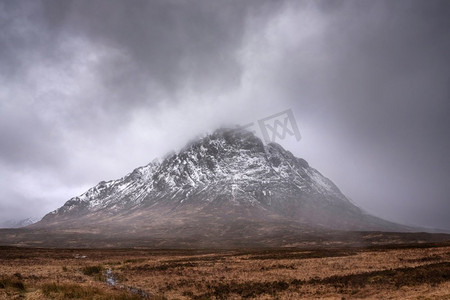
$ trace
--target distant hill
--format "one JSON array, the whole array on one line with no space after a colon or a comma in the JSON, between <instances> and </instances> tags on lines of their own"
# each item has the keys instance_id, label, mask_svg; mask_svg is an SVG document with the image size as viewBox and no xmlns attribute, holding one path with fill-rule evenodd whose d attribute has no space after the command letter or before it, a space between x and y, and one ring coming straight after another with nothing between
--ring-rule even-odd
<instances>
[{"instance_id":1,"label":"distant hill","mask_svg":"<svg viewBox=\"0 0 450 300\"><path fill-rule=\"evenodd\" d=\"M40 220L34 218L24 218L26 219L14 220L13 219L0 222L0 228L19 228L27 226L35 223Z\"/></svg>"}]
</instances>

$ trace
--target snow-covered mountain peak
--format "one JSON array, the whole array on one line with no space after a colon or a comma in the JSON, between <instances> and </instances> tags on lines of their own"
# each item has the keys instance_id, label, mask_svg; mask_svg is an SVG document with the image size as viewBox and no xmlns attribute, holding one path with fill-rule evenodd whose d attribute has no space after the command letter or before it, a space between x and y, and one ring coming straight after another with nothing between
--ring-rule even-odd
<instances>
[{"instance_id":1,"label":"snow-covered mountain peak","mask_svg":"<svg viewBox=\"0 0 450 300\"><path fill-rule=\"evenodd\" d=\"M220 219L225 215L229 218L285 218L305 222L309 220L322 226L330 225L345 228L357 225L361 226L362 211L349 201L332 182L313 168L304 160L295 156L276 143L265 144L252 133L238 129L219 129L212 133L189 143L179 152L170 154L161 160L156 160L145 166L137 168L122 178L100 183L83 194L68 201L60 208L44 217L38 225L63 224L73 226L79 222L80 218L92 223L131 220L144 218L147 222L171 222L183 215L193 214L192 218L202 218L213 215ZM169 215L175 219L169 221Z\"/></svg>"}]
</instances>

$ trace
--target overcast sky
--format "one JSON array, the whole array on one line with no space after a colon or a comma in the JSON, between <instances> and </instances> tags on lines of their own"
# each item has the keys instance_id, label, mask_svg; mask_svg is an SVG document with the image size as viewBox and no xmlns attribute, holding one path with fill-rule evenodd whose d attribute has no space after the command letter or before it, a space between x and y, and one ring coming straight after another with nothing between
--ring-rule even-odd
<instances>
[{"instance_id":1,"label":"overcast sky","mask_svg":"<svg viewBox=\"0 0 450 300\"><path fill-rule=\"evenodd\" d=\"M100 181L119 178L136 168L181 147L190 139L224 125L249 123L287 109L292 109L302 136L300 141L287 137L279 142L297 156L305 158L311 165L335 182L352 201L370 213L401 223L450 229L450 1L296 1L136 1L87 0L69 1L0 1L0 220L42 216Z\"/></svg>"}]
</instances>

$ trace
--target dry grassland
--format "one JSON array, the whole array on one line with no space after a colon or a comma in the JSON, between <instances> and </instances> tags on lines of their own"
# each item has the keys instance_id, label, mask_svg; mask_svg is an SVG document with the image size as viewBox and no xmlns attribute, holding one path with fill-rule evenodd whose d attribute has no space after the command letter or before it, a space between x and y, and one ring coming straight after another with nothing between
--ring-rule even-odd
<instances>
[{"instance_id":1,"label":"dry grassland","mask_svg":"<svg viewBox=\"0 0 450 300\"><path fill-rule=\"evenodd\" d=\"M374 248L237 250L162 250L126 249L43 249L0 247L0 299L216 299L318 299L359 299L363 298L394 299L450 299L450 244L429 244L425 245L378 247Z\"/></svg>"}]
</instances>

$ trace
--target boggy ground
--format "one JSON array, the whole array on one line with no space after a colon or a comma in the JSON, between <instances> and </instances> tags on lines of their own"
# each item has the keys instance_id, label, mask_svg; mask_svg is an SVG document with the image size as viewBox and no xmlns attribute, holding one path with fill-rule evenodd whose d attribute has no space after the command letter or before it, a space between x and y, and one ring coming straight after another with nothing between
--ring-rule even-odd
<instances>
[{"instance_id":1,"label":"boggy ground","mask_svg":"<svg viewBox=\"0 0 450 300\"><path fill-rule=\"evenodd\" d=\"M269 299L358 299L363 298L394 299L450 299L450 244L446 243L358 248L235 250L162 250L126 249L48 249L0 247L0 299L216 299L239 299L246 298Z\"/></svg>"}]
</instances>

